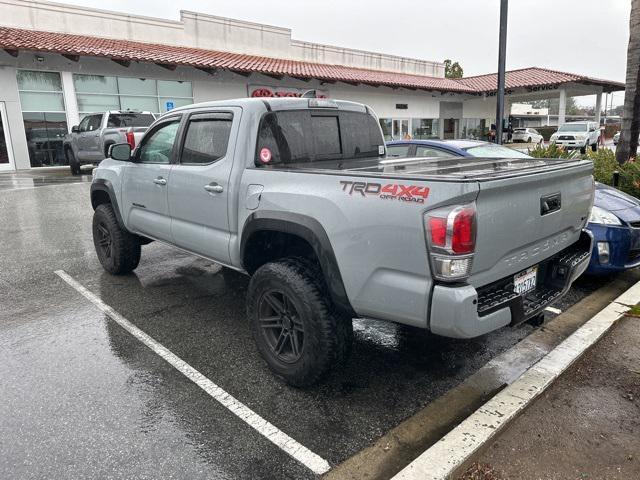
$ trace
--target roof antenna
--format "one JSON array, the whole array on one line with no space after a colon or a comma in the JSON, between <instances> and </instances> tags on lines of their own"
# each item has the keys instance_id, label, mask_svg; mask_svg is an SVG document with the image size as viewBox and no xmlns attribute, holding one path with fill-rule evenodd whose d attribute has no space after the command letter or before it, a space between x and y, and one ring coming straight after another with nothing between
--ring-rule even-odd
<instances>
[{"instance_id":1,"label":"roof antenna","mask_svg":"<svg viewBox=\"0 0 640 480\"><path fill-rule=\"evenodd\" d=\"M317 98L317 93L316 89L312 89L305 91L301 96L301 98Z\"/></svg>"}]
</instances>

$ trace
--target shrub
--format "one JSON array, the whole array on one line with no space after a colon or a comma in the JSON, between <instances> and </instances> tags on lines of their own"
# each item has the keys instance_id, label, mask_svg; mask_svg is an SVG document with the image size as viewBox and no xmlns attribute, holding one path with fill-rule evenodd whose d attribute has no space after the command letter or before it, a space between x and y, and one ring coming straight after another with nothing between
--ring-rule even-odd
<instances>
[{"instance_id":1,"label":"shrub","mask_svg":"<svg viewBox=\"0 0 640 480\"><path fill-rule=\"evenodd\" d=\"M542 146L538 145L533 148L528 150L529 155L535 158L577 158L578 152L574 150L566 150L562 147L555 144L551 144L547 146Z\"/></svg>"},{"instance_id":2,"label":"shrub","mask_svg":"<svg viewBox=\"0 0 640 480\"><path fill-rule=\"evenodd\" d=\"M613 185L613 177L614 171L620 172L620 180L617 188L630 195L636 197L640 197L640 164L633 162L628 162L622 165L617 162L613 151L608 149L600 149L596 152L589 151L584 157L594 162L594 177L596 181L609 185Z\"/></svg>"}]
</instances>

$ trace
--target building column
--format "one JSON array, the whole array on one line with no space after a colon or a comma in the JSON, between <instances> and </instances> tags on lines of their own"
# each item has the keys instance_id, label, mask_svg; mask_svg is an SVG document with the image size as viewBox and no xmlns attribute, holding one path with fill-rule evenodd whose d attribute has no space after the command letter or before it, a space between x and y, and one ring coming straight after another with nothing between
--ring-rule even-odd
<instances>
[{"instance_id":1,"label":"building column","mask_svg":"<svg viewBox=\"0 0 640 480\"><path fill-rule=\"evenodd\" d=\"M80 124L79 114L75 89L72 72L67 72L63 71L61 74L61 79L65 104L65 107L69 132L72 126Z\"/></svg>"},{"instance_id":2,"label":"building column","mask_svg":"<svg viewBox=\"0 0 640 480\"><path fill-rule=\"evenodd\" d=\"M565 123L566 119L565 120L566 112L566 90L562 88L560 90L559 103L559 107L558 126L559 126Z\"/></svg>"},{"instance_id":3,"label":"building column","mask_svg":"<svg viewBox=\"0 0 640 480\"><path fill-rule=\"evenodd\" d=\"M596 94L595 119L599 126L601 121L602 100L602 91L601 91Z\"/></svg>"}]
</instances>

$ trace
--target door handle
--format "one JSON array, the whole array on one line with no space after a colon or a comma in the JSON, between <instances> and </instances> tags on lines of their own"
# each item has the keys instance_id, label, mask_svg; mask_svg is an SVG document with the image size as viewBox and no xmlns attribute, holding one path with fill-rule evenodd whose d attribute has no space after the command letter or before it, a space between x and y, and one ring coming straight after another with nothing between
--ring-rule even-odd
<instances>
[{"instance_id":1,"label":"door handle","mask_svg":"<svg viewBox=\"0 0 640 480\"><path fill-rule=\"evenodd\" d=\"M167 184L167 182L164 178L160 177L153 179L154 184L161 185L163 186Z\"/></svg>"},{"instance_id":2,"label":"door handle","mask_svg":"<svg viewBox=\"0 0 640 480\"><path fill-rule=\"evenodd\" d=\"M214 182L204 186L204 188L207 192L214 193L222 193L224 190L222 186Z\"/></svg>"}]
</instances>

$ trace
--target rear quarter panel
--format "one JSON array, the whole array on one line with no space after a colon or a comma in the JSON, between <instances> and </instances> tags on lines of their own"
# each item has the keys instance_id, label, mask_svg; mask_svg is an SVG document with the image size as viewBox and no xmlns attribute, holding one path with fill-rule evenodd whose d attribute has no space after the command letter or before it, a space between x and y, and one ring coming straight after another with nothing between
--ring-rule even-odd
<instances>
[{"instance_id":1,"label":"rear quarter panel","mask_svg":"<svg viewBox=\"0 0 640 480\"><path fill-rule=\"evenodd\" d=\"M323 226L330 240L348 297L355 311L361 316L396 321L426 328L429 294L432 288L423 222L423 214L426 210L444 204L473 201L477 195L477 183L450 183L419 180L378 178L284 171L261 168L247 168L243 175L240 188L241 197L245 197L250 185L264 185L258 209L296 213L314 218ZM382 197L379 193L372 193L389 184L420 187L429 189L426 197L417 202ZM366 182L380 185L367 187L368 193L352 190L353 182ZM241 227L252 212L245 208L241 199L239 222ZM232 252L240 250L232 247Z\"/></svg>"}]
</instances>

